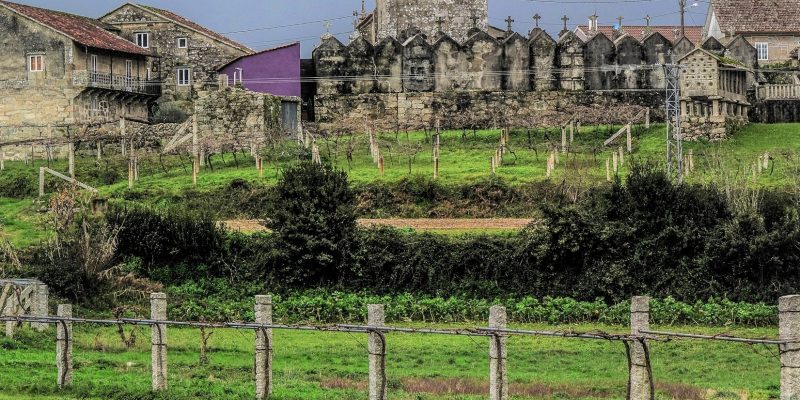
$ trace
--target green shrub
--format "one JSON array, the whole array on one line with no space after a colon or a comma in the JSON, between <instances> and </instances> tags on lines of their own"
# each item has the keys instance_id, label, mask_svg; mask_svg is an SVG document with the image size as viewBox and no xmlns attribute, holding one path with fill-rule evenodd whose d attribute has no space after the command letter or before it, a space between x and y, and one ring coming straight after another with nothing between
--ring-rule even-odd
<instances>
[{"instance_id":1,"label":"green shrub","mask_svg":"<svg viewBox=\"0 0 800 400\"><path fill-rule=\"evenodd\" d=\"M188 115L184 110L179 103L173 102L160 103L153 116L153 123L183 123L188 119Z\"/></svg>"}]
</instances>

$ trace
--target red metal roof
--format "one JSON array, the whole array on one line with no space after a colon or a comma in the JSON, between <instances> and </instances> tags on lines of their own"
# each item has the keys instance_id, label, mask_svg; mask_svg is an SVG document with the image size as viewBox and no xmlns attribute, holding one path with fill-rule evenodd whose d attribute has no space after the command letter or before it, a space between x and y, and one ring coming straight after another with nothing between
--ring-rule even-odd
<instances>
[{"instance_id":1,"label":"red metal roof","mask_svg":"<svg viewBox=\"0 0 800 400\"><path fill-rule=\"evenodd\" d=\"M680 37L675 35L680 33L680 26L650 26L650 31L659 33L667 39L671 41L676 41ZM700 44L703 40L703 26L685 26L685 35L693 44ZM623 26L623 31L628 34L641 41L649 35L646 26ZM613 40L613 35L615 31L614 27L609 25L600 25L597 30ZM581 25L577 27L585 34L589 35L589 27L586 25Z\"/></svg>"},{"instance_id":2,"label":"red metal roof","mask_svg":"<svg viewBox=\"0 0 800 400\"><path fill-rule=\"evenodd\" d=\"M67 13L24 5L0 0L0 6L4 6L17 13L38 22L67 36L79 44L94 48L147 56L153 55L149 50L142 48L127 40L108 31L108 26L100 21L89 18Z\"/></svg>"},{"instance_id":3,"label":"red metal roof","mask_svg":"<svg viewBox=\"0 0 800 400\"><path fill-rule=\"evenodd\" d=\"M230 39L216 32L170 11L150 6L139 4L135 5L149 11L160 15L165 18L177 23L183 25L222 42L243 51L247 53L253 53L254 51L248 47Z\"/></svg>"}]
</instances>

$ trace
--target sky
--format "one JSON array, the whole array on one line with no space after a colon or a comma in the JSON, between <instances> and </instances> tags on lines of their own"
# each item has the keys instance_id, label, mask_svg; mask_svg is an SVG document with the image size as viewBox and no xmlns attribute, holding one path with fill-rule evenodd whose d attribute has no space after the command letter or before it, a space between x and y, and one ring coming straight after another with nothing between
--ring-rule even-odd
<instances>
[{"instance_id":1,"label":"sky","mask_svg":"<svg viewBox=\"0 0 800 400\"><path fill-rule=\"evenodd\" d=\"M353 27L352 11L361 9L361 0L235 0L221 1L199 0L139 0L144 4L170 10L257 50L261 50L289 42L300 41L303 57L309 57L325 30L325 20L332 23L331 31L345 43ZM645 15L653 17L651 25L679 25L679 9L678 0L489 0L490 10L490 24L502 28L506 27L505 19L510 16L515 20L514 31L527 32L533 27L533 15L537 13L543 16L539 25L554 37L563 28L562 15L568 16L570 30L579 24L587 25L588 17L596 10L601 25L615 25L619 16L623 17L623 25L645 25ZM36 6L54 9L97 18L121 5L124 1L92 0L10 0ZM703 25L708 7L708 0L688 0L686 25ZM374 0L367 0L368 11L374 7Z\"/></svg>"}]
</instances>

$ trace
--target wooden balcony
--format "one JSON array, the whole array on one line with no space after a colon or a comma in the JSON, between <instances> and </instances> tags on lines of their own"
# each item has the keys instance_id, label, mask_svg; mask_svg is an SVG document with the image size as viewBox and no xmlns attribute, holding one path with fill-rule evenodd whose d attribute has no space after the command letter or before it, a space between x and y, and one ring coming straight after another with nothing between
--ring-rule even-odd
<instances>
[{"instance_id":1,"label":"wooden balcony","mask_svg":"<svg viewBox=\"0 0 800 400\"><path fill-rule=\"evenodd\" d=\"M161 86L159 82L146 80L136 77L132 77L121 75L114 75L107 73L87 71L75 71L73 74L73 84L94 88L105 89L131 93L158 96L161 94Z\"/></svg>"}]
</instances>

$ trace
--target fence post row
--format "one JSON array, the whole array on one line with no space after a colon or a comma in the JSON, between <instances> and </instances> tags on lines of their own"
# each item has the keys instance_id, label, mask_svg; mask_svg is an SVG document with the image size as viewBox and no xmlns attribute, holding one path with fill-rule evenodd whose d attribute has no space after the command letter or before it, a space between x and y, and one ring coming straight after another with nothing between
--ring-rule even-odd
<instances>
[{"instance_id":1,"label":"fence post row","mask_svg":"<svg viewBox=\"0 0 800 400\"><path fill-rule=\"evenodd\" d=\"M49 315L48 310L48 286L41 283L36 284L32 298L32 315L45 317ZM44 322L40 322L38 323L31 323L32 328L40 332L47 330L49 324Z\"/></svg>"},{"instance_id":2,"label":"fence post row","mask_svg":"<svg viewBox=\"0 0 800 400\"><path fill-rule=\"evenodd\" d=\"M73 380L72 373L73 342L72 327L72 322L64 321L60 321L56 323L56 361L58 373L57 382L59 388L64 388L71 385ZM72 305L68 304L59 304L57 311L57 317L72 318Z\"/></svg>"},{"instance_id":3,"label":"fence post row","mask_svg":"<svg viewBox=\"0 0 800 400\"><path fill-rule=\"evenodd\" d=\"M153 391L162 391L167 389L167 328L166 324L153 324L151 328L151 343L152 387ZM151 319L155 321L165 321L167 318L167 297L165 293L152 293L150 298L151 300Z\"/></svg>"},{"instance_id":4,"label":"fence post row","mask_svg":"<svg viewBox=\"0 0 800 400\"><path fill-rule=\"evenodd\" d=\"M261 328L256 330L255 349L255 367L256 389L256 398L260 400L266 399L272 394L272 329ZM255 297L255 322L258 324L273 324L272 311L272 296L266 295L260 295Z\"/></svg>"},{"instance_id":5,"label":"fence post row","mask_svg":"<svg viewBox=\"0 0 800 400\"><path fill-rule=\"evenodd\" d=\"M653 385L650 374L651 369L649 357L647 353L647 345L645 339L634 340L628 347L629 351L629 394L628 398L631 400L653 400L653 395L652 391ZM650 326L650 298L643 296L632 297L631 306L631 335L639 337L643 336L641 331L648 331Z\"/></svg>"},{"instance_id":6,"label":"fence post row","mask_svg":"<svg viewBox=\"0 0 800 400\"><path fill-rule=\"evenodd\" d=\"M800 343L789 343L780 345L781 378L780 376L781 388L780 400L796 400L800 399ZM781 340L795 340L800 338L800 295L792 295L779 298L779 336Z\"/></svg>"},{"instance_id":7,"label":"fence post row","mask_svg":"<svg viewBox=\"0 0 800 400\"><path fill-rule=\"evenodd\" d=\"M490 362L490 400L507 400L509 395L507 373L507 340L505 336L499 333L495 333L490 336L489 354ZM506 308L502 306L493 306L490 308L489 323L489 328L498 329L507 329L507 315Z\"/></svg>"},{"instance_id":8,"label":"fence post row","mask_svg":"<svg viewBox=\"0 0 800 400\"><path fill-rule=\"evenodd\" d=\"M385 365L386 357L386 345L384 333L374 330L369 333L368 347L369 355L369 400L386 400L387 396L386 392L387 384ZM385 311L383 305L368 305L368 326L373 327L381 327L385 326Z\"/></svg>"}]
</instances>

